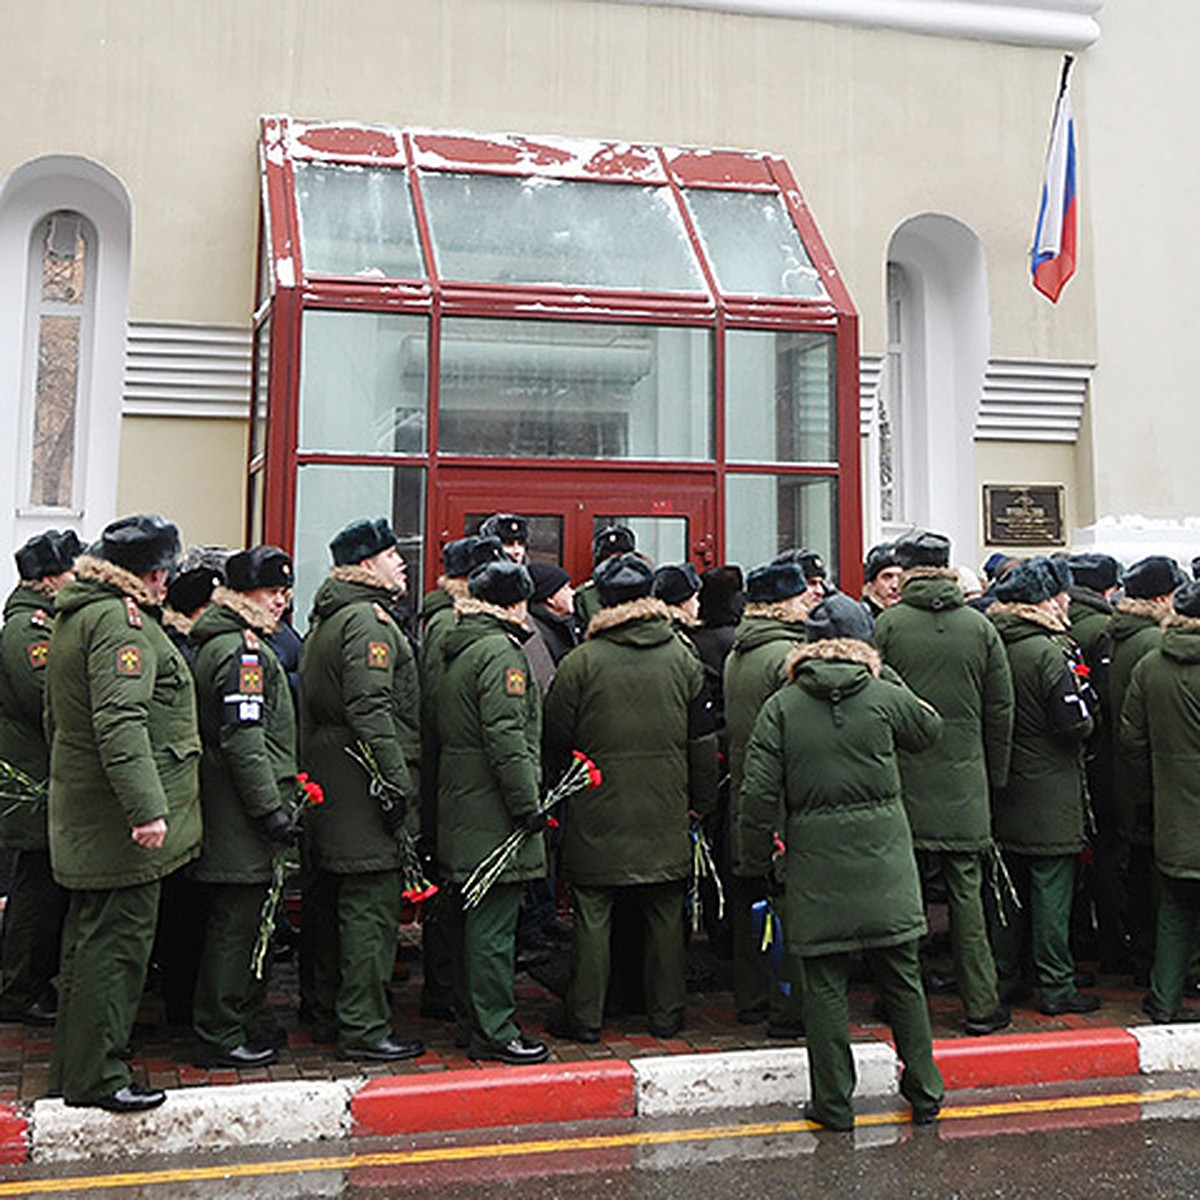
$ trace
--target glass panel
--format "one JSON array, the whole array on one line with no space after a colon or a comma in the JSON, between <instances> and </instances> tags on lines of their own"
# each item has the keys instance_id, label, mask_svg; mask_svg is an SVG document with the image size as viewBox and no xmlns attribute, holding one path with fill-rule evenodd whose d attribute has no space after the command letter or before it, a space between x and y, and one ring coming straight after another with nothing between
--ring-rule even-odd
<instances>
[{"instance_id":1,"label":"glass panel","mask_svg":"<svg viewBox=\"0 0 1200 1200\"><path fill-rule=\"evenodd\" d=\"M65 507L71 504L72 494L81 320L78 316L45 316L40 321L35 398L30 500L34 506Z\"/></svg>"},{"instance_id":2,"label":"glass panel","mask_svg":"<svg viewBox=\"0 0 1200 1200\"><path fill-rule=\"evenodd\" d=\"M679 564L688 558L688 521L686 517L636 517L612 515L593 518L593 536L608 525L623 525L630 528L634 534L637 551L656 565Z\"/></svg>"},{"instance_id":3,"label":"glass panel","mask_svg":"<svg viewBox=\"0 0 1200 1200\"><path fill-rule=\"evenodd\" d=\"M711 331L691 328L477 319L446 319L442 326L439 436L441 453L510 457L706 459L712 456Z\"/></svg>"},{"instance_id":4,"label":"glass panel","mask_svg":"<svg viewBox=\"0 0 1200 1200\"><path fill-rule=\"evenodd\" d=\"M407 563L408 596L404 602L409 609L419 606L422 586L422 559L424 524L425 470L421 467L383 467L303 465L298 468L295 548L294 557L297 584L294 606L297 629L307 630L314 594L329 571L331 560L328 545L335 534L353 519L387 516L399 538L399 547Z\"/></svg>"},{"instance_id":5,"label":"glass panel","mask_svg":"<svg viewBox=\"0 0 1200 1200\"><path fill-rule=\"evenodd\" d=\"M561 566L563 559L564 521L561 515L530 514L522 512L529 524L528 561L550 563ZM481 523L491 515L491 511L467 514L464 523L466 531L477 532Z\"/></svg>"},{"instance_id":6,"label":"glass panel","mask_svg":"<svg viewBox=\"0 0 1200 1200\"><path fill-rule=\"evenodd\" d=\"M729 474L726 478L726 520L727 561L740 564L746 571L770 561L787 548L809 547L820 552L833 573L837 565L836 479L789 476Z\"/></svg>"},{"instance_id":7,"label":"glass panel","mask_svg":"<svg viewBox=\"0 0 1200 1200\"><path fill-rule=\"evenodd\" d=\"M706 253L712 260L720 289L726 293L766 296L823 299L827 294L779 194L689 188L685 194Z\"/></svg>"},{"instance_id":8,"label":"glass panel","mask_svg":"<svg viewBox=\"0 0 1200 1200\"><path fill-rule=\"evenodd\" d=\"M44 245L42 279L42 300L52 302L70 304L82 303L85 286L86 252L87 248L82 219L77 213L59 212L48 218Z\"/></svg>"},{"instance_id":9,"label":"glass panel","mask_svg":"<svg viewBox=\"0 0 1200 1200\"><path fill-rule=\"evenodd\" d=\"M512 284L551 284L658 291L705 291L704 281L670 188L466 174L429 173L420 177L439 273L442 279Z\"/></svg>"},{"instance_id":10,"label":"glass panel","mask_svg":"<svg viewBox=\"0 0 1200 1200\"><path fill-rule=\"evenodd\" d=\"M263 543L265 490L263 486L263 473L261 469L250 474L247 489L247 503L251 521L249 546L255 546Z\"/></svg>"},{"instance_id":11,"label":"glass panel","mask_svg":"<svg viewBox=\"0 0 1200 1200\"><path fill-rule=\"evenodd\" d=\"M836 429L836 340L833 334L798 332L773 333L730 330L726 339L726 455L728 460L756 462L831 463L837 460Z\"/></svg>"},{"instance_id":12,"label":"glass panel","mask_svg":"<svg viewBox=\"0 0 1200 1200\"><path fill-rule=\"evenodd\" d=\"M403 168L371 168L359 165L296 162L295 171L304 272L419 279L426 277Z\"/></svg>"},{"instance_id":13,"label":"glass panel","mask_svg":"<svg viewBox=\"0 0 1200 1200\"><path fill-rule=\"evenodd\" d=\"M271 321L268 316L260 326L255 335L255 360L253 386L253 420L251 428L251 459L258 455L265 454L266 446L270 367L270 343Z\"/></svg>"},{"instance_id":14,"label":"glass panel","mask_svg":"<svg viewBox=\"0 0 1200 1200\"><path fill-rule=\"evenodd\" d=\"M317 310L307 310L303 319L303 353L301 370L299 448L320 451L421 453L425 449L427 350L427 321L424 317Z\"/></svg>"}]
</instances>

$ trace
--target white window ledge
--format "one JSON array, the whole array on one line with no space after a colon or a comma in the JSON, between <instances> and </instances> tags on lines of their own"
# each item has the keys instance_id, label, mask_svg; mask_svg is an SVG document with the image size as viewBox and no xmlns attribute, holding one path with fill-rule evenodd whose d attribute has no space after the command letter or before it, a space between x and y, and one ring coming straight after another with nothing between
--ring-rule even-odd
<instances>
[{"instance_id":1,"label":"white window ledge","mask_svg":"<svg viewBox=\"0 0 1200 1200\"><path fill-rule=\"evenodd\" d=\"M1095 16L1104 0L612 0L619 3L683 7L747 15L810 20L867 27L893 29L919 34L1082 51L1097 40L1101 31Z\"/></svg>"}]
</instances>

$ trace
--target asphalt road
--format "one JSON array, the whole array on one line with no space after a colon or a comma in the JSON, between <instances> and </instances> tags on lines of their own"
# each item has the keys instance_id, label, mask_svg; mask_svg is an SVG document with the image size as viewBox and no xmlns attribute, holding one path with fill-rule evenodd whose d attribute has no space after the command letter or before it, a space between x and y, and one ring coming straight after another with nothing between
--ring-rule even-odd
<instances>
[{"instance_id":1,"label":"asphalt road","mask_svg":"<svg viewBox=\"0 0 1200 1200\"><path fill-rule=\"evenodd\" d=\"M853 1136L818 1132L793 1111L780 1108L666 1122L628 1121L341 1143L150 1163L109 1170L104 1163L0 1169L0 1196L68 1195L92 1198L237 1200L312 1197L370 1200L728 1200L795 1197L945 1198L954 1197L1170 1198L1200 1196L1200 1079L1166 1077L986 1094L955 1094L937 1127L915 1130L899 1110L861 1111Z\"/></svg>"}]
</instances>

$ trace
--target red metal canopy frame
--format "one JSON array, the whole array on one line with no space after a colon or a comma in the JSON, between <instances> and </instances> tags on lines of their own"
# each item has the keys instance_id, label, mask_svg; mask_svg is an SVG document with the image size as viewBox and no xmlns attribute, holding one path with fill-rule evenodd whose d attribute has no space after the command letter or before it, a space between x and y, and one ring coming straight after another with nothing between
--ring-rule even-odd
<instances>
[{"instance_id":1,"label":"red metal canopy frame","mask_svg":"<svg viewBox=\"0 0 1200 1200\"><path fill-rule=\"evenodd\" d=\"M522 469L555 472L581 467L602 488L604 475L679 476L691 488L699 475L711 480L714 529L697 531L697 565L725 560L724 480L733 473L836 478L839 579L847 591L859 588L862 569L857 313L786 161L770 154L571 139L441 132L341 122L310 122L269 115L261 120L260 157L262 180L261 263L254 331L269 321L265 445L250 442L247 534L290 548L294 543L297 469L307 463L422 466L426 471L426 586L435 579L438 541L463 532L437 529L439 469L478 471L481 478ZM705 327L715 331L713 459L693 462L457 457L438 454L440 323L446 315ZM662 293L569 286L464 282L440 279L420 181L433 172L465 172L620 184L665 185L671 189L704 278L703 291ZM426 451L422 453L373 454L298 452L297 436L303 312L321 309L421 314L430 318ZM817 331L836 335L836 464L727 463L725 452L725 330L729 329ZM308 162L404 167L427 276L415 279L369 278L311 273L304 266L296 199L295 164ZM681 193L683 188L770 193L780 196L828 296L827 300L723 293ZM254 380L262 376L257 335Z\"/></svg>"}]
</instances>

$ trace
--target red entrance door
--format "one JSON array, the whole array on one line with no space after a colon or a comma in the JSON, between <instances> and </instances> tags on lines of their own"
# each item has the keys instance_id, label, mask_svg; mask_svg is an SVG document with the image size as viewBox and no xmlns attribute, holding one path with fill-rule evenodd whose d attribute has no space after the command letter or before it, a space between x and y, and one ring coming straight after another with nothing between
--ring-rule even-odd
<instances>
[{"instance_id":1,"label":"red entrance door","mask_svg":"<svg viewBox=\"0 0 1200 1200\"><path fill-rule=\"evenodd\" d=\"M627 524L636 531L639 550L657 563L691 561L701 570L716 562L716 498L714 477L704 472L657 472L539 468L487 468L440 467L435 487L432 525L438 546L476 530L480 521L495 511L525 515L531 522L531 558L560 563L578 583L590 576L592 568L592 539L597 529L611 523Z\"/></svg>"}]
</instances>

